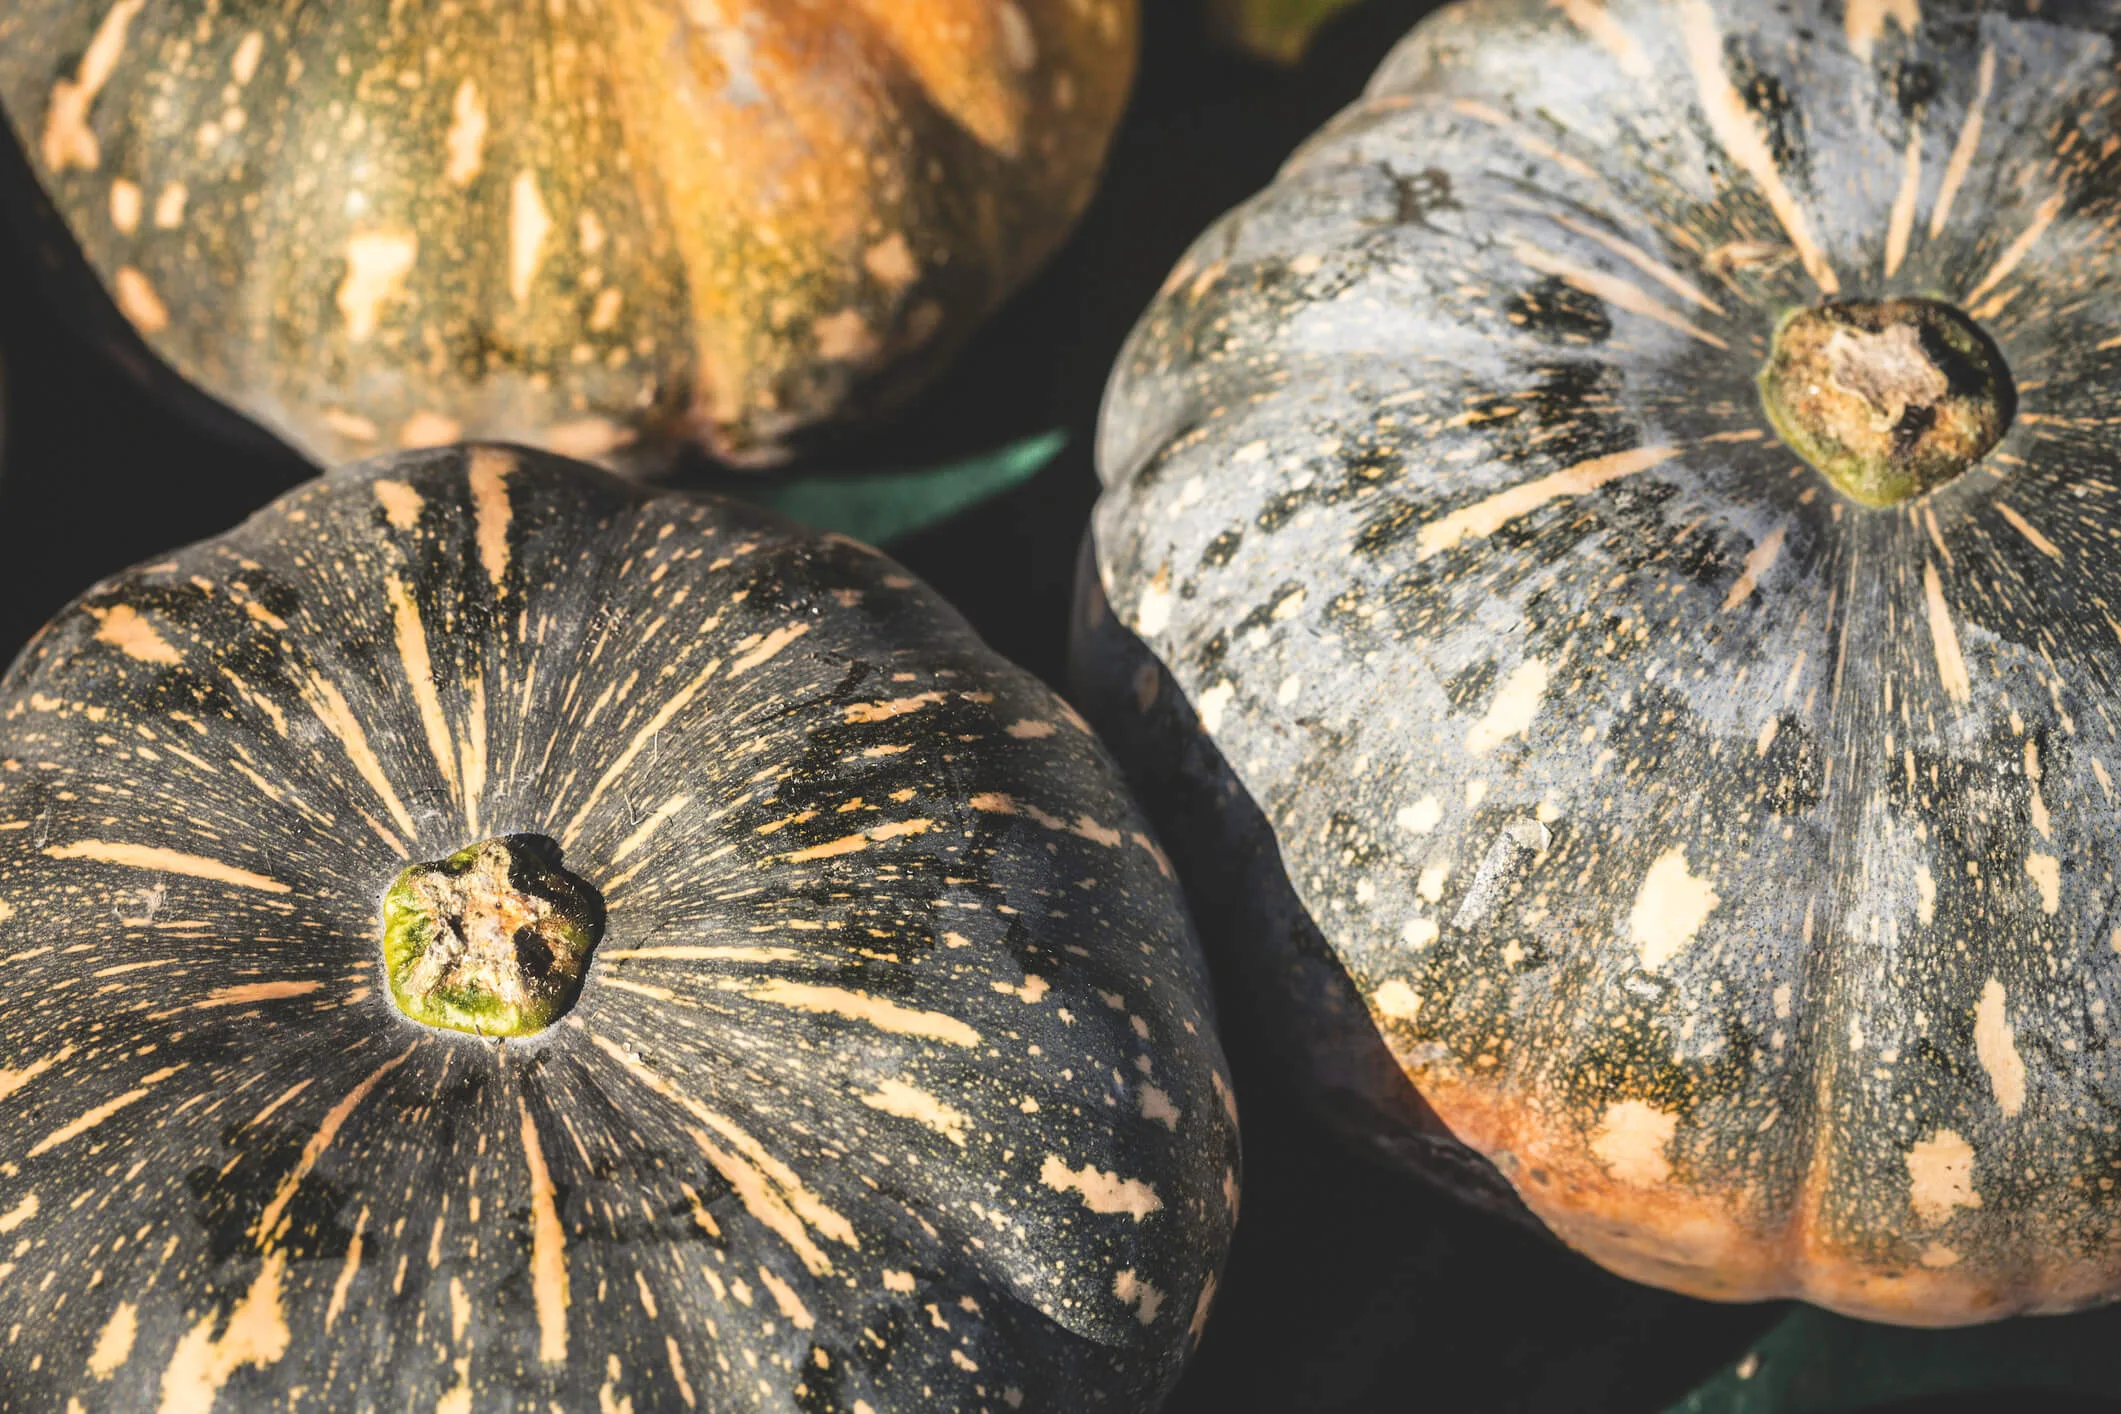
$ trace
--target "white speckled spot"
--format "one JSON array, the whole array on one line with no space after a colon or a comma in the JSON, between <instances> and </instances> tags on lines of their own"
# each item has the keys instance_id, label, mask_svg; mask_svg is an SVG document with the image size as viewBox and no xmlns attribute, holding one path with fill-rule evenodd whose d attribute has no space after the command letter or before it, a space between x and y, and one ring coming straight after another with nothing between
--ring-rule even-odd
<instances>
[{"instance_id":1,"label":"white speckled spot","mask_svg":"<svg viewBox=\"0 0 2121 1414\"><path fill-rule=\"evenodd\" d=\"M1532 724L1549 683L1549 670L1539 659L1528 659L1506 676L1483 718L1468 731L1465 748L1476 755L1487 754L1512 736L1523 735Z\"/></svg>"}]
</instances>

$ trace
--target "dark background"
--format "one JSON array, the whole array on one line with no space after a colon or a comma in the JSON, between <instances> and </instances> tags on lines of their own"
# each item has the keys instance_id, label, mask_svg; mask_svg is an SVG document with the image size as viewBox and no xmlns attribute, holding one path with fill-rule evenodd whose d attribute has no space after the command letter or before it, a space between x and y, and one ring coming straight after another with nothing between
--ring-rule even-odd
<instances>
[{"instance_id":1,"label":"dark background","mask_svg":"<svg viewBox=\"0 0 2121 1414\"><path fill-rule=\"evenodd\" d=\"M1665 1411L1749 1350L1791 1308L1711 1306L1616 1280L1539 1235L1465 1210L1423 1187L1342 1156L1281 1094L1241 998L1223 996L1224 1025L1244 1109L1247 1175L1237 1246L1202 1347L1172 1411ZM1370 69L1434 0L1371 0L1330 24L1301 68L1276 69L1206 45L1198 0L1148 0L1142 77L1101 194L1065 251L983 331L952 373L892 424L794 472L920 468L976 454L1052 427L1068 430L1069 447L1028 484L893 545L895 555L957 602L995 647L1060 685L1076 546L1097 490L1090 458L1098 395L1126 331L1192 238L1220 213L1268 182L1285 154L1358 93ZM17 235L0 239L0 349L6 372L4 441L0 441L0 653L10 658L45 618L99 577L226 527L313 470L277 443L154 392L109 353L109 323L82 314L79 290ZM2022 1358L2002 1388L1870 1407L1883 1411L2114 1411L2121 1403L2029 1391ZM1830 1386L1774 1403L1703 1396L1694 1409L1799 1414L1856 1406ZM1868 1357L1867 1390L1899 1388L1888 1356Z\"/></svg>"}]
</instances>

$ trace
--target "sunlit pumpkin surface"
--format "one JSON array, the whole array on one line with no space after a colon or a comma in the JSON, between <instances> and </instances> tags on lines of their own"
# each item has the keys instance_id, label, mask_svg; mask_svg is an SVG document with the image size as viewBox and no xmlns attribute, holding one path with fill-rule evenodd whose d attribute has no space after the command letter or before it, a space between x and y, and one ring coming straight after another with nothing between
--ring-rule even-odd
<instances>
[{"instance_id":1,"label":"sunlit pumpkin surface","mask_svg":"<svg viewBox=\"0 0 2121 1414\"><path fill-rule=\"evenodd\" d=\"M662 496L537 453L481 447L410 455L331 473L228 534L102 584L51 624L0 688L0 1407L129 1411L281 1408L886 1411L1146 1408L1171 1386L1206 1317L1237 1204L1235 1115L1178 886L1087 729L1045 686L994 656L931 592L875 552L731 503Z\"/></svg>"},{"instance_id":2,"label":"sunlit pumpkin surface","mask_svg":"<svg viewBox=\"0 0 2121 1414\"><path fill-rule=\"evenodd\" d=\"M257 8L190 0L10 0L0 15L0 103L46 189L127 321L178 371L327 464L388 449L495 436L640 469L659 469L687 439L737 462L770 462L813 425L874 410L908 392L1060 239L1087 200L1132 78L1135 0L617 0L525 0L443 5L354 0Z\"/></svg>"},{"instance_id":3,"label":"sunlit pumpkin surface","mask_svg":"<svg viewBox=\"0 0 2121 1414\"><path fill-rule=\"evenodd\" d=\"M1110 604L1176 679L1108 673L1096 717L1119 743L1165 713L1196 721L1264 817L1320 944L1259 928L1251 960L1338 1100L1390 1149L1420 1109L1360 1068L1332 992L1292 982L1343 968L1353 1014L1447 1129L1487 1158L1555 1232L1619 1272L1712 1297L1801 1296L1868 1317L1941 1324L2088 1304L2121 1292L2121 1080L2111 1060L2121 1004L2115 827L2121 594L2121 14L2106 6L2015 7L2011 15L1938 0L1761 5L1745 0L1494 0L1446 9L1411 34L1356 103L1193 248L1133 336L1106 403L1096 548ZM1902 469L1858 487L1809 463L1771 424L1759 379L1792 316L1819 317L1812 370L1783 391ZM1172 839L1214 805L1200 780L1162 824ZM1951 318L1916 331L1878 301L1932 301ZM1136 755L1138 775L1175 781L1165 762Z\"/></svg>"}]
</instances>

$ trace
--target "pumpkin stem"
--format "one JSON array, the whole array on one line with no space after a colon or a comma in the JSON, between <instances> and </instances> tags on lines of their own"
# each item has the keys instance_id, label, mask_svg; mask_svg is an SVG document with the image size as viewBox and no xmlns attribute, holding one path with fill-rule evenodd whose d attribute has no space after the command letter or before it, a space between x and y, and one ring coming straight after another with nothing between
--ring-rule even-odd
<instances>
[{"instance_id":1,"label":"pumpkin stem","mask_svg":"<svg viewBox=\"0 0 2121 1414\"><path fill-rule=\"evenodd\" d=\"M384 954L391 995L403 1014L423 1024L496 1038L528 1036L546 1028L575 1003L591 952L604 931L604 904L594 887L561 867L561 850L550 838L531 834L514 834L473 844L440 861L412 865L397 877L384 899Z\"/></svg>"},{"instance_id":2,"label":"pumpkin stem","mask_svg":"<svg viewBox=\"0 0 2121 1414\"><path fill-rule=\"evenodd\" d=\"M1846 495L1867 506L1888 507L1920 495L1951 480L1978 462L2001 438L2015 412L2015 387L1999 350L1969 318L1949 305L1921 298L1829 303L1793 312L1782 321L1758 379L1766 411L1780 437Z\"/></svg>"}]
</instances>

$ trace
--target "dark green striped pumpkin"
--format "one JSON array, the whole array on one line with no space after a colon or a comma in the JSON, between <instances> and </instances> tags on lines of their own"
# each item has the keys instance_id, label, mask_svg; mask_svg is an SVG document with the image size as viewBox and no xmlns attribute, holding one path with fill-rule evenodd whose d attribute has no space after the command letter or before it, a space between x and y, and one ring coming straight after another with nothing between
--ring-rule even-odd
<instances>
[{"instance_id":1,"label":"dark green striped pumpkin","mask_svg":"<svg viewBox=\"0 0 2121 1414\"><path fill-rule=\"evenodd\" d=\"M728 502L661 496L542 454L486 446L411 454L330 474L217 538L99 585L42 631L0 689L0 1409L264 1409L1143 1409L1169 1388L1204 1319L1236 1209L1236 1129L1195 945L1164 861L1087 730L1049 690L994 656L933 594L873 551Z\"/></svg>"},{"instance_id":2,"label":"dark green striped pumpkin","mask_svg":"<svg viewBox=\"0 0 2121 1414\"><path fill-rule=\"evenodd\" d=\"M1231 897L1230 862L1246 864L1237 951L1321 1103L1365 1144L1492 1198L1520 1201L1564 1239L1622 1273L1714 1298L1802 1297L1869 1317L1937 1325L2087 1305L2121 1294L2121 830L2121 233L2121 5L1890 0L1476 0L1428 18L1270 187L1202 237L1137 328L1108 391L1096 567L1078 658L1092 717L1136 772L1206 897Z\"/></svg>"},{"instance_id":3,"label":"dark green striped pumpkin","mask_svg":"<svg viewBox=\"0 0 2121 1414\"><path fill-rule=\"evenodd\" d=\"M499 0L495 3L226 4L218 0L12 0L0 9L0 103L40 183L125 320L178 372L323 463L471 437L504 438L646 471L666 466L689 440L735 462L771 462L823 425L875 412L910 393L1057 244L1088 199L1132 80L1136 0ZM0 206L25 213L36 199L19 175L0 185ZM92 329L110 301L74 299L73 314Z\"/></svg>"}]
</instances>

